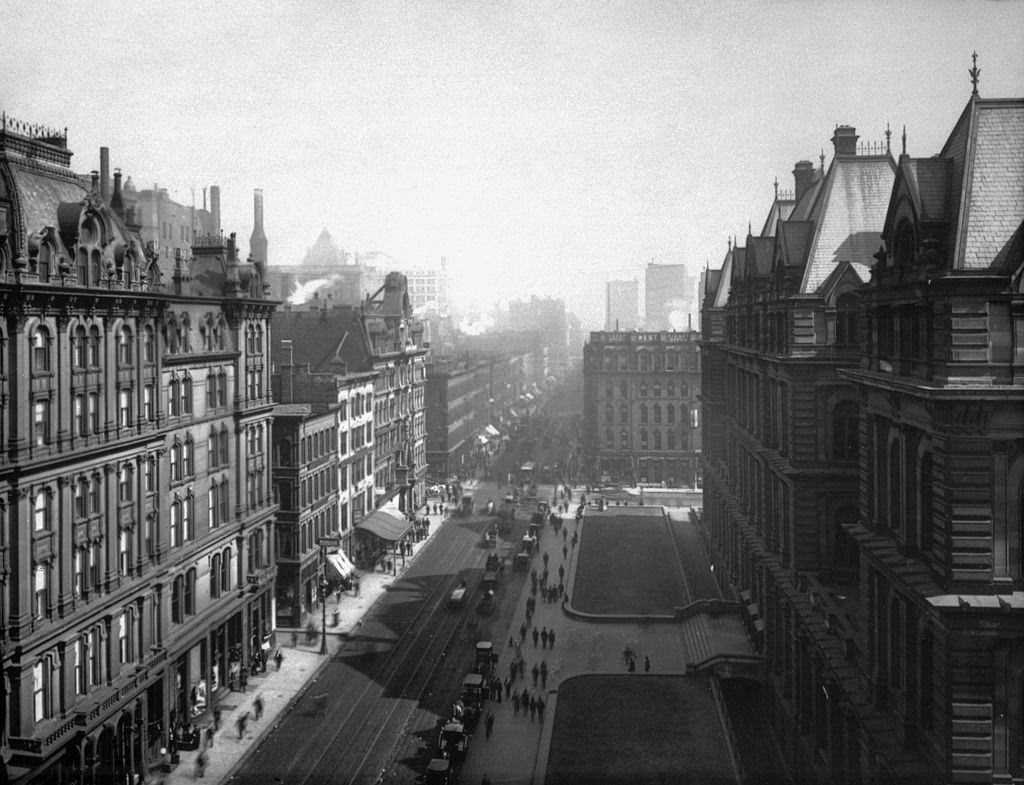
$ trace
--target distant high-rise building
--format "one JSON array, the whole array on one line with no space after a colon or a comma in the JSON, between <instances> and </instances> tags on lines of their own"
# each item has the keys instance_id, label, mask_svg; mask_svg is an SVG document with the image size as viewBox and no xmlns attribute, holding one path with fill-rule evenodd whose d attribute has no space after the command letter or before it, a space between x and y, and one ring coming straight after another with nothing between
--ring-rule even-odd
<instances>
[{"instance_id":1,"label":"distant high-rise building","mask_svg":"<svg viewBox=\"0 0 1024 785\"><path fill-rule=\"evenodd\" d=\"M691 328L690 317L695 311L695 291L691 291L694 287L684 264L663 264L649 263L645 272L645 313L644 326L646 330L653 331L673 330L682 331Z\"/></svg>"},{"instance_id":2,"label":"distant high-rise building","mask_svg":"<svg viewBox=\"0 0 1024 785\"><path fill-rule=\"evenodd\" d=\"M606 312L605 331L629 330L635 329L640 326L639 305L639 282L635 280L612 281L606 282Z\"/></svg>"},{"instance_id":3,"label":"distant high-rise building","mask_svg":"<svg viewBox=\"0 0 1024 785\"><path fill-rule=\"evenodd\" d=\"M416 311L420 309L431 309L441 316L449 316L449 280L447 276L447 270L446 259L442 256L439 268L432 268L414 269L406 272L408 283L408 291L412 308Z\"/></svg>"}]
</instances>

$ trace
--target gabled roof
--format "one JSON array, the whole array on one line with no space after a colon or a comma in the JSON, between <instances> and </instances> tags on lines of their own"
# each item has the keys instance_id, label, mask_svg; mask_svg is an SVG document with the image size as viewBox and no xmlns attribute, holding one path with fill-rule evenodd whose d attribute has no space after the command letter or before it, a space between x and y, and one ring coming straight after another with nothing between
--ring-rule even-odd
<instances>
[{"instance_id":1,"label":"gabled roof","mask_svg":"<svg viewBox=\"0 0 1024 785\"><path fill-rule=\"evenodd\" d=\"M916 198L921 220L928 221L941 221L948 218L948 205L949 183L952 168L950 159L936 158L926 159L903 159L900 163L901 170Z\"/></svg>"},{"instance_id":2,"label":"gabled roof","mask_svg":"<svg viewBox=\"0 0 1024 785\"><path fill-rule=\"evenodd\" d=\"M369 370L365 363L366 351L357 314L352 308L337 308L328 310L298 311L276 311L272 321L272 332L274 339L272 354L275 363L279 365L286 360L279 343L284 340L291 340L291 360L296 365L309 365L311 372L331 372L339 370L339 361L346 363L349 369L356 371Z\"/></svg>"},{"instance_id":3,"label":"gabled roof","mask_svg":"<svg viewBox=\"0 0 1024 785\"><path fill-rule=\"evenodd\" d=\"M771 236L748 236L747 244L748 273L755 276L766 276L770 274L775 242L775 238Z\"/></svg>"},{"instance_id":4,"label":"gabled roof","mask_svg":"<svg viewBox=\"0 0 1024 785\"><path fill-rule=\"evenodd\" d=\"M776 236L778 223L789 218L796 206L795 200L789 199L779 199L777 197L773 203L762 229L760 233L761 237Z\"/></svg>"},{"instance_id":5,"label":"gabled roof","mask_svg":"<svg viewBox=\"0 0 1024 785\"><path fill-rule=\"evenodd\" d=\"M961 187L954 193L959 209L956 250L953 262L954 269L985 269L1004 266L1010 249L1024 222L1024 99L1000 100L973 99L969 104L970 120L966 142Z\"/></svg>"},{"instance_id":6,"label":"gabled roof","mask_svg":"<svg viewBox=\"0 0 1024 785\"><path fill-rule=\"evenodd\" d=\"M721 281L723 277L723 273L722 269L705 269L704 282L703 302L712 307Z\"/></svg>"},{"instance_id":7,"label":"gabled roof","mask_svg":"<svg viewBox=\"0 0 1024 785\"><path fill-rule=\"evenodd\" d=\"M787 221L779 224L778 243L787 267L804 266L814 225L808 221Z\"/></svg>"},{"instance_id":8,"label":"gabled roof","mask_svg":"<svg viewBox=\"0 0 1024 785\"><path fill-rule=\"evenodd\" d=\"M866 280L876 252L880 244L895 175L895 163L890 156L837 156L817 190L808 218L815 224L806 266L799 293L814 293L826 279L838 263L846 261L859 268L860 277Z\"/></svg>"},{"instance_id":9,"label":"gabled roof","mask_svg":"<svg viewBox=\"0 0 1024 785\"><path fill-rule=\"evenodd\" d=\"M728 303L729 294L731 285L733 266L734 249L730 248L725 257L720 273L720 281L712 303L712 307L717 308L724 308Z\"/></svg>"}]
</instances>

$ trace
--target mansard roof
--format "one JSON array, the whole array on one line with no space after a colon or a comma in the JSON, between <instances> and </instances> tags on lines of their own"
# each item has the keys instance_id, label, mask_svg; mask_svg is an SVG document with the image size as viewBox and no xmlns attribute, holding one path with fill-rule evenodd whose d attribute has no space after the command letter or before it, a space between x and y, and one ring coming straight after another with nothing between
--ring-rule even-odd
<instances>
[{"instance_id":1,"label":"mansard roof","mask_svg":"<svg viewBox=\"0 0 1024 785\"><path fill-rule=\"evenodd\" d=\"M837 264L844 261L850 262L863 280L867 280L879 246L895 175L895 163L889 155L875 156L837 156L821 182L809 211L808 219L815 224L799 293L815 293Z\"/></svg>"},{"instance_id":2,"label":"mansard roof","mask_svg":"<svg viewBox=\"0 0 1024 785\"><path fill-rule=\"evenodd\" d=\"M711 304L715 308L723 308L727 305L731 286L735 248L730 246L724 259L720 272L720 279Z\"/></svg>"},{"instance_id":3,"label":"mansard roof","mask_svg":"<svg viewBox=\"0 0 1024 785\"><path fill-rule=\"evenodd\" d=\"M810 221L799 221L793 220L780 223L777 238L778 246L787 267L803 267L805 262L814 226Z\"/></svg>"}]
</instances>

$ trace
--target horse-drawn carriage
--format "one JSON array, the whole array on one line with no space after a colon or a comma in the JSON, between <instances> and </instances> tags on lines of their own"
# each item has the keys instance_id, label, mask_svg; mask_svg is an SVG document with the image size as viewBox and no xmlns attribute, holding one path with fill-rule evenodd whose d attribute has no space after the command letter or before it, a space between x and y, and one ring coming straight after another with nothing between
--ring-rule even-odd
<instances>
[{"instance_id":1,"label":"horse-drawn carriage","mask_svg":"<svg viewBox=\"0 0 1024 785\"><path fill-rule=\"evenodd\" d=\"M485 677L489 677L494 671L498 660L498 656L494 649L491 641L480 641L476 643L475 652L474 671Z\"/></svg>"}]
</instances>

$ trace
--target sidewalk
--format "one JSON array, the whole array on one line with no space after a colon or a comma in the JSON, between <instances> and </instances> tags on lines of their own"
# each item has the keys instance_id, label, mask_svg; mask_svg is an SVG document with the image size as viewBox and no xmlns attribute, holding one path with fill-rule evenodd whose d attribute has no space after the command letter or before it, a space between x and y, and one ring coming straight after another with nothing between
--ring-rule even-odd
<instances>
[{"instance_id":1,"label":"sidewalk","mask_svg":"<svg viewBox=\"0 0 1024 785\"><path fill-rule=\"evenodd\" d=\"M320 654L320 637L307 645L304 631L298 631L296 646L291 645L291 629L277 629L277 640L284 658L279 672L271 659L266 673L250 675L246 692L230 692L220 698L218 705L222 712L220 730L216 732L213 745L206 750L208 761L203 781L211 784L225 782L242 763L247 755L277 723L297 697L317 676L319 672L344 645L350 632L356 627L373 604L400 577L434 535L455 504L448 504L443 516L418 512L417 517L426 517L432 522L426 539L413 543L413 556L397 560L397 575L377 571L360 573L360 593L357 598L350 592L343 593L340 600L332 594L327 603L327 619L330 626L335 610L339 615L339 625L327 628L327 657ZM196 781L196 760L200 751L181 751L179 764L169 774L153 770L147 781L169 785L180 785ZM255 721L254 701L258 695L262 698L264 706L262 719ZM238 720L248 712L248 721L241 735L239 731Z\"/></svg>"}]
</instances>

